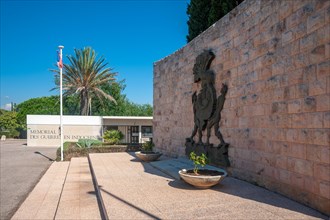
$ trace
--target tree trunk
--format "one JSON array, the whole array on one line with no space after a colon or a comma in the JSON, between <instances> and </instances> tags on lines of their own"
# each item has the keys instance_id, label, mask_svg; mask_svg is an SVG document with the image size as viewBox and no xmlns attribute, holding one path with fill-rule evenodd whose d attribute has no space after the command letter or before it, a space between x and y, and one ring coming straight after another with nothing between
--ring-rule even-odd
<instances>
[{"instance_id":1,"label":"tree trunk","mask_svg":"<svg viewBox=\"0 0 330 220\"><path fill-rule=\"evenodd\" d=\"M83 90L80 95L80 115L88 115L89 111L89 104L88 106L89 102L88 91L84 90Z\"/></svg>"}]
</instances>

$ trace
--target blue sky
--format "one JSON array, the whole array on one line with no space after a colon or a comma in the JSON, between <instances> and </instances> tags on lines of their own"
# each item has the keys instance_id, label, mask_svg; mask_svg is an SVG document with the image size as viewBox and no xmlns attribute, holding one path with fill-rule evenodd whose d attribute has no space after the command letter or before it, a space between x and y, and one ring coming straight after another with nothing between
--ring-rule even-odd
<instances>
[{"instance_id":1,"label":"blue sky","mask_svg":"<svg viewBox=\"0 0 330 220\"><path fill-rule=\"evenodd\" d=\"M63 55L73 54L73 49L91 46L99 55L103 55L109 64L118 74L118 79L126 79L126 88L124 92L131 101L141 104L147 103L152 104L153 100L153 62L158 60L172 53L186 44L187 23L186 7L190 0L149 0L141 1L137 0L79 1L75 0L67 1L62 0L52 1L31 1L1 0L1 109L6 104L11 102L20 103L31 98L58 94L58 90L50 92L54 85L53 73L48 70L55 67L57 45L64 45Z\"/></svg>"}]
</instances>

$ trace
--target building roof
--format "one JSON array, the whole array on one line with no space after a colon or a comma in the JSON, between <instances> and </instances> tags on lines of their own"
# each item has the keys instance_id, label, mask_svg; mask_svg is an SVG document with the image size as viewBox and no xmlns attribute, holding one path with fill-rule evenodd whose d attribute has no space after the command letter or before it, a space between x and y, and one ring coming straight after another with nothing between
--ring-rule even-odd
<instances>
[{"instance_id":1,"label":"building roof","mask_svg":"<svg viewBox=\"0 0 330 220\"><path fill-rule=\"evenodd\" d=\"M100 116L104 119L112 119L116 120L116 119L120 120L125 119L143 120L151 120L154 118L151 116Z\"/></svg>"}]
</instances>

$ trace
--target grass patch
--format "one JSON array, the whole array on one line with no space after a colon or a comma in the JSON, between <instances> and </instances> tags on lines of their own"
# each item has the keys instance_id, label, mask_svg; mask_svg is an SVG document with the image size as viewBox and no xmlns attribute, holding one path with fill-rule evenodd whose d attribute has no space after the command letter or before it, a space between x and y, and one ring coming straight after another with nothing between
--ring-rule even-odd
<instances>
[{"instance_id":1,"label":"grass patch","mask_svg":"<svg viewBox=\"0 0 330 220\"><path fill-rule=\"evenodd\" d=\"M112 145L105 143L100 144L102 145L96 145L89 148L81 148L76 145L76 142L65 142L63 146L63 160L66 161L70 161L72 157L86 157L90 153L105 153L126 152L133 152L141 150L141 146L139 145L126 144L124 145ZM57 156L56 160L59 161L61 160L61 148L59 147L56 154Z\"/></svg>"}]
</instances>

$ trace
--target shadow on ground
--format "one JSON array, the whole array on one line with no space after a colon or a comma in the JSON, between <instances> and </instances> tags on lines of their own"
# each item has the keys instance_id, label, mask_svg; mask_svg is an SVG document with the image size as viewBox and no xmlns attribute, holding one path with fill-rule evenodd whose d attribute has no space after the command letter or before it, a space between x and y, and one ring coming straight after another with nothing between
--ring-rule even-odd
<instances>
[{"instance_id":1,"label":"shadow on ground","mask_svg":"<svg viewBox=\"0 0 330 220\"><path fill-rule=\"evenodd\" d=\"M282 208L314 217L323 219L327 219L327 217L315 210L279 194L266 189L241 180L231 177L226 177L221 183L211 188L205 190L211 190L235 196L265 204L276 207ZM157 162L153 162L152 165L148 162L144 162L137 158L133 152L129 154L135 158L130 161L135 162L141 162L144 168L144 171L151 174L160 176L172 179L168 184L170 186L178 189L189 190L204 190L202 189L198 189L186 183L178 178L178 175L175 176L173 170L166 172L166 166L164 166L160 169L157 168ZM168 163L175 163L176 159L166 158L161 158L160 164L168 161ZM182 166L183 163L172 166L167 166L172 168L176 166ZM182 167L175 170L176 174L179 170L188 167Z\"/></svg>"},{"instance_id":2,"label":"shadow on ground","mask_svg":"<svg viewBox=\"0 0 330 220\"><path fill-rule=\"evenodd\" d=\"M34 153L44 157L45 158L46 158L50 161L55 161L55 159L53 159L38 151L35 151Z\"/></svg>"}]
</instances>

